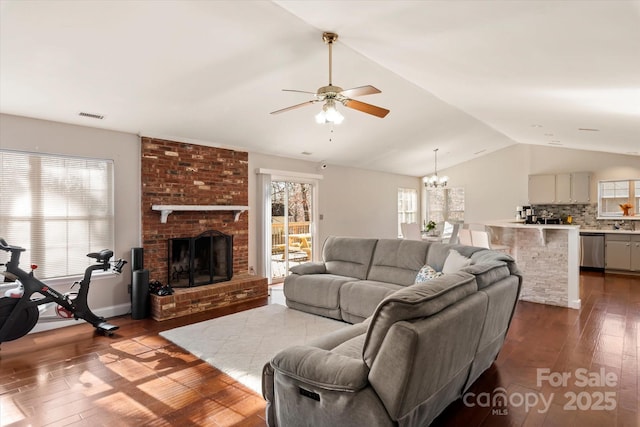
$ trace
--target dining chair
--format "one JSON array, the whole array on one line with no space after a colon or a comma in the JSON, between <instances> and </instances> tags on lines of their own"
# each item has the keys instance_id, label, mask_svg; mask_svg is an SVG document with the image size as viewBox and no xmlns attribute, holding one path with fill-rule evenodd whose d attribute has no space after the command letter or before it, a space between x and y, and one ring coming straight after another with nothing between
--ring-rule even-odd
<instances>
[{"instance_id":1,"label":"dining chair","mask_svg":"<svg viewBox=\"0 0 640 427\"><path fill-rule=\"evenodd\" d=\"M448 240L450 237L452 233L453 228L453 224L447 221L444 221L441 229L439 234L443 239L444 240Z\"/></svg>"},{"instance_id":2,"label":"dining chair","mask_svg":"<svg viewBox=\"0 0 640 427\"><path fill-rule=\"evenodd\" d=\"M472 242L472 245L478 247L482 247L490 249L490 245L488 233L486 231L474 230L470 230Z\"/></svg>"},{"instance_id":3,"label":"dining chair","mask_svg":"<svg viewBox=\"0 0 640 427\"><path fill-rule=\"evenodd\" d=\"M484 231L486 230L486 226L484 224L478 223L469 223L465 226L470 230Z\"/></svg>"},{"instance_id":4,"label":"dining chair","mask_svg":"<svg viewBox=\"0 0 640 427\"><path fill-rule=\"evenodd\" d=\"M471 232L469 229L461 228L458 231L458 243L462 245L473 246L472 241Z\"/></svg>"},{"instance_id":5,"label":"dining chair","mask_svg":"<svg viewBox=\"0 0 640 427\"><path fill-rule=\"evenodd\" d=\"M402 234L404 239L413 240L421 240L422 236L419 225L416 223L401 223L401 228Z\"/></svg>"},{"instance_id":6,"label":"dining chair","mask_svg":"<svg viewBox=\"0 0 640 427\"><path fill-rule=\"evenodd\" d=\"M447 239L447 243L453 244L457 244L458 242L458 235L460 227L460 224L456 223L452 224L450 225L452 225L450 234Z\"/></svg>"},{"instance_id":7,"label":"dining chair","mask_svg":"<svg viewBox=\"0 0 640 427\"><path fill-rule=\"evenodd\" d=\"M478 247L482 247L498 251L509 252L509 246L503 245L495 244L491 242L489 233L486 231L475 230L471 230L471 239L474 246Z\"/></svg>"}]
</instances>

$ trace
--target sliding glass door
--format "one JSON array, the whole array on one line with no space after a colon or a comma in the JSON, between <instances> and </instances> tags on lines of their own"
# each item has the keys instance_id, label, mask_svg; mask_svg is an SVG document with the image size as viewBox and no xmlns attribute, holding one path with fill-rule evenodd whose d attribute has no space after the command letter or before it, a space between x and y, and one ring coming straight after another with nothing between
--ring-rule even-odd
<instances>
[{"instance_id":1,"label":"sliding glass door","mask_svg":"<svg viewBox=\"0 0 640 427\"><path fill-rule=\"evenodd\" d=\"M288 181L271 181L271 275L272 283L280 282L288 275L290 267L312 260L313 236L314 232L313 221L313 197L314 187L312 183Z\"/></svg>"}]
</instances>

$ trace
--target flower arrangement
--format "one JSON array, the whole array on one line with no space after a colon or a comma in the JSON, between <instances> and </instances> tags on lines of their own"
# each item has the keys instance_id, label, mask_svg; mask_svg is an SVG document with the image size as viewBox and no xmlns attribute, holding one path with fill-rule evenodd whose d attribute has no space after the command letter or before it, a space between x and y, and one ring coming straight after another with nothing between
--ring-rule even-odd
<instances>
[{"instance_id":1,"label":"flower arrangement","mask_svg":"<svg viewBox=\"0 0 640 427\"><path fill-rule=\"evenodd\" d=\"M431 221L425 222L425 230L426 232L430 232L432 230L436 228L436 224L435 222L431 220Z\"/></svg>"},{"instance_id":2,"label":"flower arrangement","mask_svg":"<svg viewBox=\"0 0 640 427\"><path fill-rule=\"evenodd\" d=\"M620 204L619 207L621 208L623 212L623 216L630 216L629 210L633 208L633 205L629 203L623 203L625 204Z\"/></svg>"}]
</instances>

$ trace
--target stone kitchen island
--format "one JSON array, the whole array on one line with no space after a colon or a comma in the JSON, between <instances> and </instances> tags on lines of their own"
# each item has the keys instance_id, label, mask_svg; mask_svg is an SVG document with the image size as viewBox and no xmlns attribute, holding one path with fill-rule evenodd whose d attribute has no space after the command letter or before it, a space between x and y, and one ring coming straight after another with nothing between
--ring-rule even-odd
<instances>
[{"instance_id":1,"label":"stone kitchen island","mask_svg":"<svg viewBox=\"0 0 640 427\"><path fill-rule=\"evenodd\" d=\"M579 309L581 305L579 293L580 255L580 227L575 225L560 225L524 224L519 222L501 221L484 223L492 236L493 241L509 247L509 251L522 271L524 279L520 299L526 301Z\"/></svg>"}]
</instances>

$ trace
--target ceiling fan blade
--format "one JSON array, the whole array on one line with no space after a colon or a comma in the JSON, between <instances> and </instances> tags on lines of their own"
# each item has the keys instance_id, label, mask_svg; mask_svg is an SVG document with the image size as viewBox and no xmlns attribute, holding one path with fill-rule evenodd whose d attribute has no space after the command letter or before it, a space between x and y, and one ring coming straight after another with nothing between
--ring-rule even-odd
<instances>
[{"instance_id":1,"label":"ceiling fan blade","mask_svg":"<svg viewBox=\"0 0 640 427\"><path fill-rule=\"evenodd\" d=\"M344 102L344 105L349 108L350 108L373 115L382 118L383 118L391 111L386 109L359 101L350 99L349 99Z\"/></svg>"},{"instance_id":2,"label":"ceiling fan blade","mask_svg":"<svg viewBox=\"0 0 640 427\"><path fill-rule=\"evenodd\" d=\"M300 93L304 93L309 94L316 95L316 92L305 91L299 90L285 89L281 89L284 91L295 92Z\"/></svg>"},{"instance_id":3,"label":"ceiling fan blade","mask_svg":"<svg viewBox=\"0 0 640 427\"><path fill-rule=\"evenodd\" d=\"M365 85L367 86L363 86L344 90L340 93L346 97L350 98L353 97L381 93L380 90L370 85Z\"/></svg>"},{"instance_id":4,"label":"ceiling fan blade","mask_svg":"<svg viewBox=\"0 0 640 427\"><path fill-rule=\"evenodd\" d=\"M277 114L285 112L291 110L303 107L309 105L319 101L313 100L311 100L306 102L288 107L278 110L272 112L269 114Z\"/></svg>"}]
</instances>

